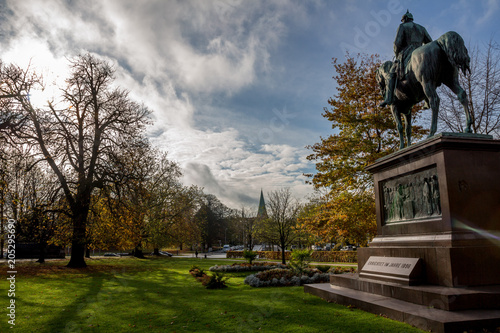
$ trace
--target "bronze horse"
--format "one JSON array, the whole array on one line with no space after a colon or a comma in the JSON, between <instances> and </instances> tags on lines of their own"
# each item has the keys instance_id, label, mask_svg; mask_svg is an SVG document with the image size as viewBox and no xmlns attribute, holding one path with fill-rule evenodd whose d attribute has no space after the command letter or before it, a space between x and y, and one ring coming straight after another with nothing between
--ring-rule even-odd
<instances>
[{"instance_id":1,"label":"bronze horse","mask_svg":"<svg viewBox=\"0 0 500 333\"><path fill-rule=\"evenodd\" d=\"M436 133L440 100L435 89L443 84L450 88L457 96L465 111L466 119L466 127L464 132L471 133L471 117L469 112L467 95L458 82L458 69L465 73L468 69L470 73L470 59L462 38L458 33L451 31L444 34L436 40L414 50L408 63L407 73L402 80L398 78L394 93L394 103L391 108L400 137L400 149L405 148L405 143L401 115L405 117L406 146L411 146L411 110L413 106L423 100L432 110L432 117L429 138ZM389 79L389 73L392 65L392 61L386 61L377 69L376 77L383 95L385 97Z\"/></svg>"}]
</instances>

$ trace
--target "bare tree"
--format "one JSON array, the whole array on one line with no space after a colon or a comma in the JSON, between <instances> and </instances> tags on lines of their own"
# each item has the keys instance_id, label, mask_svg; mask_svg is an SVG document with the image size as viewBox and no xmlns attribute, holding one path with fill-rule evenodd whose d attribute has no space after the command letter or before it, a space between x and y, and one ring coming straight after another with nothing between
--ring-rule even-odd
<instances>
[{"instance_id":1,"label":"bare tree","mask_svg":"<svg viewBox=\"0 0 500 333\"><path fill-rule=\"evenodd\" d=\"M14 102L13 98L18 96L15 94L8 93L0 94L0 139L2 139L3 134L7 134L6 131L11 128L16 128L22 125L26 119L19 113L13 112L12 103ZM0 86L5 86L3 78L4 76L4 70L8 70L6 69L0 59Z\"/></svg>"},{"instance_id":2,"label":"bare tree","mask_svg":"<svg viewBox=\"0 0 500 333\"><path fill-rule=\"evenodd\" d=\"M301 207L300 203L295 199L293 198L289 188L284 188L269 193L267 202L268 218L264 222L262 231L267 238L280 245L282 256L282 263L286 265L285 254L286 247L290 245L296 237L295 228L297 224L297 220Z\"/></svg>"},{"instance_id":3,"label":"bare tree","mask_svg":"<svg viewBox=\"0 0 500 333\"><path fill-rule=\"evenodd\" d=\"M238 224L239 230L242 234L242 241L245 249L252 250L254 244L257 231L258 220L257 215L257 211L256 209L241 207L241 214L238 220Z\"/></svg>"},{"instance_id":4,"label":"bare tree","mask_svg":"<svg viewBox=\"0 0 500 333\"><path fill-rule=\"evenodd\" d=\"M37 77L28 71L12 65L2 70L2 82L0 94L12 95L17 107L16 111L27 118L25 126L14 131L19 143L36 147L35 163L46 162L55 174L67 202L69 209L67 213L71 219L73 229L71 258L67 267L86 267L84 256L85 252L87 219L93 191L118 178L123 179L131 175L124 175L120 166L121 151L123 146L142 140L142 131L147 122L149 111L145 107L130 100L127 91L112 86L114 70L109 64L91 55L87 54L71 60L71 74L67 81L67 85L61 91L62 96L59 102L49 101L45 107L33 106L28 96L32 89L36 89L40 82Z\"/></svg>"},{"instance_id":5,"label":"bare tree","mask_svg":"<svg viewBox=\"0 0 500 333\"><path fill-rule=\"evenodd\" d=\"M484 134L490 134L497 138L500 138L500 46L491 39L483 50L477 47L471 48L469 53L471 57L470 72L465 75L461 72L459 79L461 85L468 94L469 104L469 108L472 120L472 124L471 128L473 133ZM463 132L465 121L462 106L450 90L446 89L441 89L441 108L439 116L441 121L441 126L443 131Z\"/></svg>"},{"instance_id":6,"label":"bare tree","mask_svg":"<svg viewBox=\"0 0 500 333\"><path fill-rule=\"evenodd\" d=\"M3 156L0 160L0 232L3 236L5 224L7 217L16 220L16 241L23 243L38 243L40 252L39 262L44 262L44 256L48 241L54 231L55 225L53 217L55 205L59 198L59 187L54 186L54 178L52 173L47 173L48 169L43 169L41 165L35 164L30 147L5 145L1 147L0 152ZM0 240L0 247L3 246L3 237Z\"/></svg>"}]
</instances>

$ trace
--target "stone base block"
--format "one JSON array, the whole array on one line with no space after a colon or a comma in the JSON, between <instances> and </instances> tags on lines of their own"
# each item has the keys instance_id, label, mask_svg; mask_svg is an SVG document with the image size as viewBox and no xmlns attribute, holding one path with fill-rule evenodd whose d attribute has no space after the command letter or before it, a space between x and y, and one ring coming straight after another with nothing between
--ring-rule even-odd
<instances>
[{"instance_id":1,"label":"stone base block","mask_svg":"<svg viewBox=\"0 0 500 333\"><path fill-rule=\"evenodd\" d=\"M457 332L461 333L468 330L476 330L481 331L484 329L494 330L500 326L500 309L477 309L454 311L447 311L424 305L412 303L399 299L344 287L332 285L328 283L312 284L304 286L304 291L311 294L322 298L329 302L333 302L344 305L350 305L369 312L380 315L384 315L392 319L407 323L411 325L427 331L447 333Z\"/></svg>"},{"instance_id":2,"label":"stone base block","mask_svg":"<svg viewBox=\"0 0 500 333\"><path fill-rule=\"evenodd\" d=\"M453 288L434 285L408 286L402 285L398 283L383 282L371 279L359 278L358 274L342 274L340 275L331 275L330 279L330 283L337 286L394 298L400 300L443 310L452 311L478 309L500 309L500 285L470 287L462 288Z\"/></svg>"},{"instance_id":3,"label":"stone base block","mask_svg":"<svg viewBox=\"0 0 500 333\"><path fill-rule=\"evenodd\" d=\"M409 246L405 247L376 247L360 248L358 251L358 267L363 267L370 256L391 257L422 258L423 262L423 280L424 284L439 285L448 287L500 285L500 252L497 246L474 246L452 247L432 247L428 246L414 247Z\"/></svg>"}]
</instances>

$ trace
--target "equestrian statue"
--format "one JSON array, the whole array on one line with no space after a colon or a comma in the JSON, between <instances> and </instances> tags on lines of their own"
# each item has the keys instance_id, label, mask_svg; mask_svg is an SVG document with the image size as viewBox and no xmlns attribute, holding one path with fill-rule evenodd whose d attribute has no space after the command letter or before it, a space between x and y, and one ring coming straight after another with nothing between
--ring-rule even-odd
<instances>
[{"instance_id":1,"label":"equestrian statue","mask_svg":"<svg viewBox=\"0 0 500 333\"><path fill-rule=\"evenodd\" d=\"M411 110L413 106L421 101L425 101L424 108L432 108L432 117L429 138L436 133L440 100L436 90L442 83L451 89L457 96L464 109L466 117L466 123L465 132L471 133L471 118L468 106L467 94L460 85L458 79L459 69L465 74L470 68L470 58L462 38L458 33L450 31L433 41L424 27L413 22L413 16L408 10L403 16L394 43L394 49L396 57L395 62L387 61L380 66L376 73L376 78L385 101L379 106L383 107L389 105L396 123L400 138L400 149L404 148L406 139L406 146L411 146ZM405 128L403 133L402 115L405 120Z\"/></svg>"}]
</instances>

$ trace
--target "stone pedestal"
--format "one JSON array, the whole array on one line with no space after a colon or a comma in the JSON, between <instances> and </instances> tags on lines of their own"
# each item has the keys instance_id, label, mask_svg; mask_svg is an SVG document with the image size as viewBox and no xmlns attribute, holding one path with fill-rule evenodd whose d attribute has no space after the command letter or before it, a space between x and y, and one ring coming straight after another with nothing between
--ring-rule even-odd
<instances>
[{"instance_id":1,"label":"stone pedestal","mask_svg":"<svg viewBox=\"0 0 500 333\"><path fill-rule=\"evenodd\" d=\"M465 329L456 322L461 322L456 315L461 313L466 317L470 327L500 325L500 140L492 140L491 136L447 133L443 133L378 160L367 169L374 175L377 219L377 235L367 248L358 249L358 266L359 276L333 276L331 288L337 290L336 296L323 297L345 303L353 302L369 311L386 308L387 315L395 319L406 321L400 310L413 307L433 307L425 312L439 311L428 316L442 318L432 325L424 316L412 324L422 328L445 332ZM395 302L404 302L389 310L390 306L377 307L370 301L365 305L354 297L339 296L345 292L361 295L361 299L367 299L361 293L383 296ZM416 258L421 261L421 268L410 278L398 282L394 273L387 274L396 268L401 276ZM320 291L308 286L307 292L325 296L325 290ZM414 309L406 311L406 318L413 318ZM376 264L387 267L377 268Z\"/></svg>"},{"instance_id":2,"label":"stone pedestal","mask_svg":"<svg viewBox=\"0 0 500 333\"><path fill-rule=\"evenodd\" d=\"M423 283L452 287L500 284L500 141L490 139L486 136L444 133L382 159L367 168L374 176L377 216L377 235L367 248L360 249L358 256L358 264L361 269L370 256L421 258L424 263Z\"/></svg>"}]
</instances>

